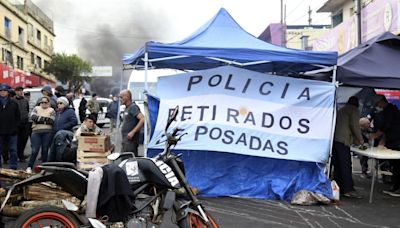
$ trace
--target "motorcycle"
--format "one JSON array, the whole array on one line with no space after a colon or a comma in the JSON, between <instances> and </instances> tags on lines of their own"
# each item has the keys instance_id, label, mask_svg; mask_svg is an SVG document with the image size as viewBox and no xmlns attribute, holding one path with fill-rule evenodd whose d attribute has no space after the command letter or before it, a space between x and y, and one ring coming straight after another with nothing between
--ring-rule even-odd
<instances>
[{"instance_id":1,"label":"motorcycle","mask_svg":"<svg viewBox=\"0 0 400 228\"><path fill-rule=\"evenodd\" d=\"M198 228L202 227L217 228L218 226L214 218L207 212L202 204L193 192L184 174L183 165L178 155L171 153L171 147L175 146L185 134L177 135L183 129L175 128L172 133L168 133L168 128L175 119L178 113L178 107L176 107L168 119L165 129L165 150L153 158L134 157L133 153L112 153L107 158L124 170L134 197L132 210L124 221L114 222L107 221L107 215L99 215L100 219L89 218L85 217L82 203L79 207L63 199L63 208L52 206L40 206L29 210L22 214L16 219L15 227L96 227L118 227L139 228L156 227L162 223L166 212L172 209L175 224L182 228ZM82 170L76 169L74 163L48 162L37 166L38 173L26 179L11 186L0 209L2 211L14 189L31 184L47 181L53 182L80 200L84 200L86 195L89 172Z\"/></svg>"}]
</instances>

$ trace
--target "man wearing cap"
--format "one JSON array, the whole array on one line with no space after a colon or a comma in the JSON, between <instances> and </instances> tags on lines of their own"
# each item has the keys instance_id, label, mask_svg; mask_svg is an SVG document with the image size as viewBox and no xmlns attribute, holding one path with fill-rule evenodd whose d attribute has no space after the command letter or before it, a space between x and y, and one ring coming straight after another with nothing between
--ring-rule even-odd
<instances>
[{"instance_id":1,"label":"man wearing cap","mask_svg":"<svg viewBox=\"0 0 400 228\"><path fill-rule=\"evenodd\" d=\"M100 110L100 107L98 102L97 101L97 94L95 93L92 94L92 99L88 101L86 106L92 115L93 114L96 118L96 119L98 118L98 114Z\"/></svg>"},{"instance_id":2,"label":"man wearing cap","mask_svg":"<svg viewBox=\"0 0 400 228\"><path fill-rule=\"evenodd\" d=\"M400 154L400 112L396 106L388 102L384 95L378 95L375 100L375 105L377 111L382 113L382 117L383 123L379 126L378 131L370 136L370 139L376 139L383 136L378 145L384 145L386 148L399 151ZM400 197L400 160L392 160L389 162L393 165L392 187L388 190L383 192L392 196Z\"/></svg>"},{"instance_id":3,"label":"man wearing cap","mask_svg":"<svg viewBox=\"0 0 400 228\"><path fill-rule=\"evenodd\" d=\"M24 150L31 130L31 126L29 122L29 102L24 96L23 91L23 87L19 86L15 88L16 95L15 100L17 102L19 109L21 118L18 126L17 141L17 152L18 158L21 162L25 161Z\"/></svg>"},{"instance_id":4,"label":"man wearing cap","mask_svg":"<svg viewBox=\"0 0 400 228\"><path fill-rule=\"evenodd\" d=\"M10 169L17 169L17 136L18 126L20 119L20 113L18 105L14 100L9 98L9 89L12 89L8 85L4 84L0 84L0 153L3 154L4 146L8 145L10 156L10 160L9 165ZM0 165L1 168L1 162Z\"/></svg>"},{"instance_id":5,"label":"man wearing cap","mask_svg":"<svg viewBox=\"0 0 400 228\"><path fill-rule=\"evenodd\" d=\"M78 136L81 136L82 133L91 133L94 135L104 135L104 133L102 129L96 125L96 121L97 121L96 117L92 114L87 114L83 122L80 127L79 127L75 133L73 142L74 141L76 141Z\"/></svg>"}]
</instances>

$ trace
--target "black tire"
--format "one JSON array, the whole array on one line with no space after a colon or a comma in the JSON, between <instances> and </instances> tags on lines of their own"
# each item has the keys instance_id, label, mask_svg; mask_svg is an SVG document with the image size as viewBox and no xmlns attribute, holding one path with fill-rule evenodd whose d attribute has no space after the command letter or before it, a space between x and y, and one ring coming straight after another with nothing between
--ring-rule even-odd
<instances>
[{"instance_id":1,"label":"black tire","mask_svg":"<svg viewBox=\"0 0 400 228\"><path fill-rule=\"evenodd\" d=\"M177 225L178 225L179 228L208 228L208 226L207 226L199 215L195 213L189 212L187 216L179 221ZM210 228L217 228L219 227L214 218L208 213L207 212L207 216L210 222Z\"/></svg>"},{"instance_id":2,"label":"black tire","mask_svg":"<svg viewBox=\"0 0 400 228\"><path fill-rule=\"evenodd\" d=\"M27 211L18 217L15 223L14 227L17 228L40 227L45 227L49 222L52 226L50 227L64 227L72 228L79 227L79 222L71 213L64 209L58 207L52 206L42 206L44 207L39 207L31 209ZM54 224L58 224L57 226Z\"/></svg>"}]
</instances>

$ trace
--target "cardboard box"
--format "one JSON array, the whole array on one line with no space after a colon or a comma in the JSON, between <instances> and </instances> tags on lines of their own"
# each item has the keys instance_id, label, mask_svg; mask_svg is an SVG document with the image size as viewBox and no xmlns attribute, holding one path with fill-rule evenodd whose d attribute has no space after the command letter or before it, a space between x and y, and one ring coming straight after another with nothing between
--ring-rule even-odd
<instances>
[{"instance_id":1,"label":"cardboard box","mask_svg":"<svg viewBox=\"0 0 400 228\"><path fill-rule=\"evenodd\" d=\"M79 137L78 138L78 150L88 152L106 152L110 150L111 146L110 137L108 136L81 136Z\"/></svg>"}]
</instances>

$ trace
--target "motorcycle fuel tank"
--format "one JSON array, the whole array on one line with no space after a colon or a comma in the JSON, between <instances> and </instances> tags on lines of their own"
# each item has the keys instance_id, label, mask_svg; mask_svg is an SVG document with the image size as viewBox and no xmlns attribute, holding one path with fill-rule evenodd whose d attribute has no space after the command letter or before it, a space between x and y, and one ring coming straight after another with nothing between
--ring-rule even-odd
<instances>
[{"instance_id":1,"label":"motorcycle fuel tank","mask_svg":"<svg viewBox=\"0 0 400 228\"><path fill-rule=\"evenodd\" d=\"M155 161L149 158L139 158L130 158L123 161L118 165L127 173L128 180L131 185L136 184L143 182L149 182L156 185L165 186L171 188L181 188L180 184L173 171L167 164L162 161Z\"/></svg>"}]
</instances>

